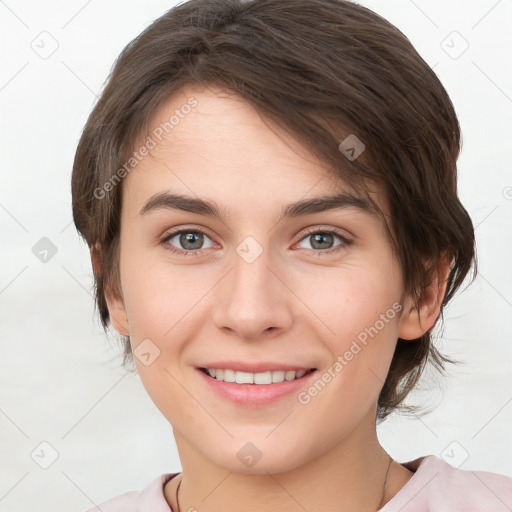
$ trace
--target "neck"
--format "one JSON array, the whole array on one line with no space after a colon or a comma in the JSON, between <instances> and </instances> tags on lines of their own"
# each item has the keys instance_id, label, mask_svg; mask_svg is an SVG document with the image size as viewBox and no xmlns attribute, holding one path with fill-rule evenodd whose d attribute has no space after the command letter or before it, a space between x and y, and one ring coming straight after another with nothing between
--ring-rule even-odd
<instances>
[{"instance_id":1,"label":"neck","mask_svg":"<svg viewBox=\"0 0 512 512\"><path fill-rule=\"evenodd\" d=\"M178 431L174 432L183 469L179 492L179 511L184 512L190 510L235 512L241 510L252 512L263 510L270 512L291 512L302 508L309 512L332 511L341 512L353 510L375 512L393 496L412 474L398 464L390 464L391 458L379 444L374 426L364 431L359 429L346 439L304 464L284 472L274 473L260 468L259 474L245 474L228 470L203 457ZM177 512L176 489L180 476L173 485L166 486L165 495L173 510Z\"/></svg>"}]
</instances>

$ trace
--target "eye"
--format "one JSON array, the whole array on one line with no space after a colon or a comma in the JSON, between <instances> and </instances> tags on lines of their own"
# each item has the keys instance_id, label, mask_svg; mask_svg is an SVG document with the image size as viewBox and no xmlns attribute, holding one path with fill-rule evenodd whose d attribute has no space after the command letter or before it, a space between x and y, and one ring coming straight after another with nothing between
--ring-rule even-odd
<instances>
[{"instance_id":1,"label":"eye","mask_svg":"<svg viewBox=\"0 0 512 512\"><path fill-rule=\"evenodd\" d=\"M169 251L188 256L195 256L203 249L209 248L213 246L213 242L204 248L205 239L212 241L205 233L200 230L194 229L186 229L173 232L167 235L161 240L161 244L165 246ZM175 244L179 245L177 248Z\"/></svg>"},{"instance_id":2,"label":"eye","mask_svg":"<svg viewBox=\"0 0 512 512\"><path fill-rule=\"evenodd\" d=\"M301 239L301 242L309 240L310 248L315 251L319 255L324 255L334 253L342 250L353 242L336 230L325 230L321 229L313 230L308 229L306 236ZM337 245L333 245L336 238L341 241Z\"/></svg>"},{"instance_id":3,"label":"eye","mask_svg":"<svg viewBox=\"0 0 512 512\"><path fill-rule=\"evenodd\" d=\"M195 256L200 255L202 250L210 248L215 245L208 236L202 231L198 229L181 229L168 234L160 242L166 249L174 253L186 256ZM302 238L299 244L309 240L310 247L306 247L306 249L311 249L318 255L328 255L343 250L353 242L336 230L317 229L317 230L307 229L307 235ZM210 240L209 245L204 246L205 240ZM334 246L336 237L340 242Z\"/></svg>"}]
</instances>

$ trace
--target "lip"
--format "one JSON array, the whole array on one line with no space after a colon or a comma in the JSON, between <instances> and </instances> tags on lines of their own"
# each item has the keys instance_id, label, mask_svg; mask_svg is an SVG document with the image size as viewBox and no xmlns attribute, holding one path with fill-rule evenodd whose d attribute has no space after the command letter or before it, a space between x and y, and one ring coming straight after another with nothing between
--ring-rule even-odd
<instances>
[{"instance_id":1,"label":"lip","mask_svg":"<svg viewBox=\"0 0 512 512\"><path fill-rule=\"evenodd\" d=\"M234 404L242 406L265 406L276 402L284 398L293 394L297 394L301 388L309 387L311 381L318 375L318 370L311 371L300 378L292 381L285 381L278 383L267 384L263 385L231 383L217 380L204 373L199 367L196 370L199 376L209 389L218 396ZM281 365L278 369L307 369L303 367L291 367L288 365ZM223 368L236 369L228 365L226 366L207 366L211 368ZM257 371L252 370L251 373L257 373ZM269 366L264 367L269 371ZM239 371L247 371L245 370L236 370Z\"/></svg>"},{"instance_id":2,"label":"lip","mask_svg":"<svg viewBox=\"0 0 512 512\"><path fill-rule=\"evenodd\" d=\"M289 371L309 370L315 367L311 366L306 366L294 365L271 362L258 362L236 361L217 361L214 362L197 365L198 368L223 369L230 369L235 371L239 371L253 373L260 373L268 371L276 371L280 370Z\"/></svg>"}]
</instances>

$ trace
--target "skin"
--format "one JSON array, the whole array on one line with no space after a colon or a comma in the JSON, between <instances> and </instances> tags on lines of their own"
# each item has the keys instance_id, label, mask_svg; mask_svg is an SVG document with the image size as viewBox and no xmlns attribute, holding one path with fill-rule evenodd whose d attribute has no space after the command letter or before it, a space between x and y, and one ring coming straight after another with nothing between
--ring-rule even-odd
<instances>
[{"instance_id":1,"label":"skin","mask_svg":"<svg viewBox=\"0 0 512 512\"><path fill-rule=\"evenodd\" d=\"M401 268L392 251L381 218L352 207L277 221L283 205L302 199L349 189L341 182L328 177L326 167L289 135L262 117L243 100L219 89L188 87L167 101L154 115L149 126L158 126L192 96L199 102L124 180L120 243L121 296L107 289L107 300L114 328L123 335L129 335L133 350L148 337L161 354L147 367L136 357L137 370L150 397L172 426L183 471L166 485L163 493L174 511L178 510L175 500L176 486L180 479L179 510L219 511L374 511L392 498L413 474L393 460L384 489L384 482L390 459L378 442L375 423L377 400L390 364L397 338L416 339L433 326L437 318L449 267L441 267L417 311L411 298L404 296ZM327 370L365 328L371 326L397 302L404 307L307 405L300 404L295 392L266 407L238 406L212 393L195 370L198 362L228 359L276 361ZM165 208L139 214L149 198L159 192L173 192L215 201L221 210L229 208L231 215L222 219ZM161 244L166 235L179 228L201 230L206 234L198 250L180 244L179 236ZM353 243L345 244L335 236L319 249L305 228L337 229ZM249 265L235 250L245 237L252 236L264 251ZM236 453L249 441L263 454L260 460L250 468L241 463ZM386 214L390 210L378 189L373 197ZM169 246L198 253L194 256L171 253ZM319 253L336 245L342 249L326 256Z\"/></svg>"}]
</instances>

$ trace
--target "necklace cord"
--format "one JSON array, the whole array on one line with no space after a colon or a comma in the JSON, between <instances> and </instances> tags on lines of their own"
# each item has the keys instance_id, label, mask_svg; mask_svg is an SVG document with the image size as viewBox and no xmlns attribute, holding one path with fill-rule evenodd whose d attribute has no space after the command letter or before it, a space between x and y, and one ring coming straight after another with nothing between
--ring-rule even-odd
<instances>
[{"instance_id":1,"label":"necklace cord","mask_svg":"<svg viewBox=\"0 0 512 512\"><path fill-rule=\"evenodd\" d=\"M181 477L179 482L177 486L176 493L176 502L178 510L175 512L180 512L180 509L178 495L179 490L182 480L183 477Z\"/></svg>"},{"instance_id":2,"label":"necklace cord","mask_svg":"<svg viewBox=\"0 0 512 512\"><path fill-rule=\"evenodd\" d=\"M384 481L383 487L381 500L379 505L377 509L377 512L383 507L385 498L386 491L386 487L389 471L393 460L388 454L389 460L389 461Z\"/></svg>"}]
</instances>

